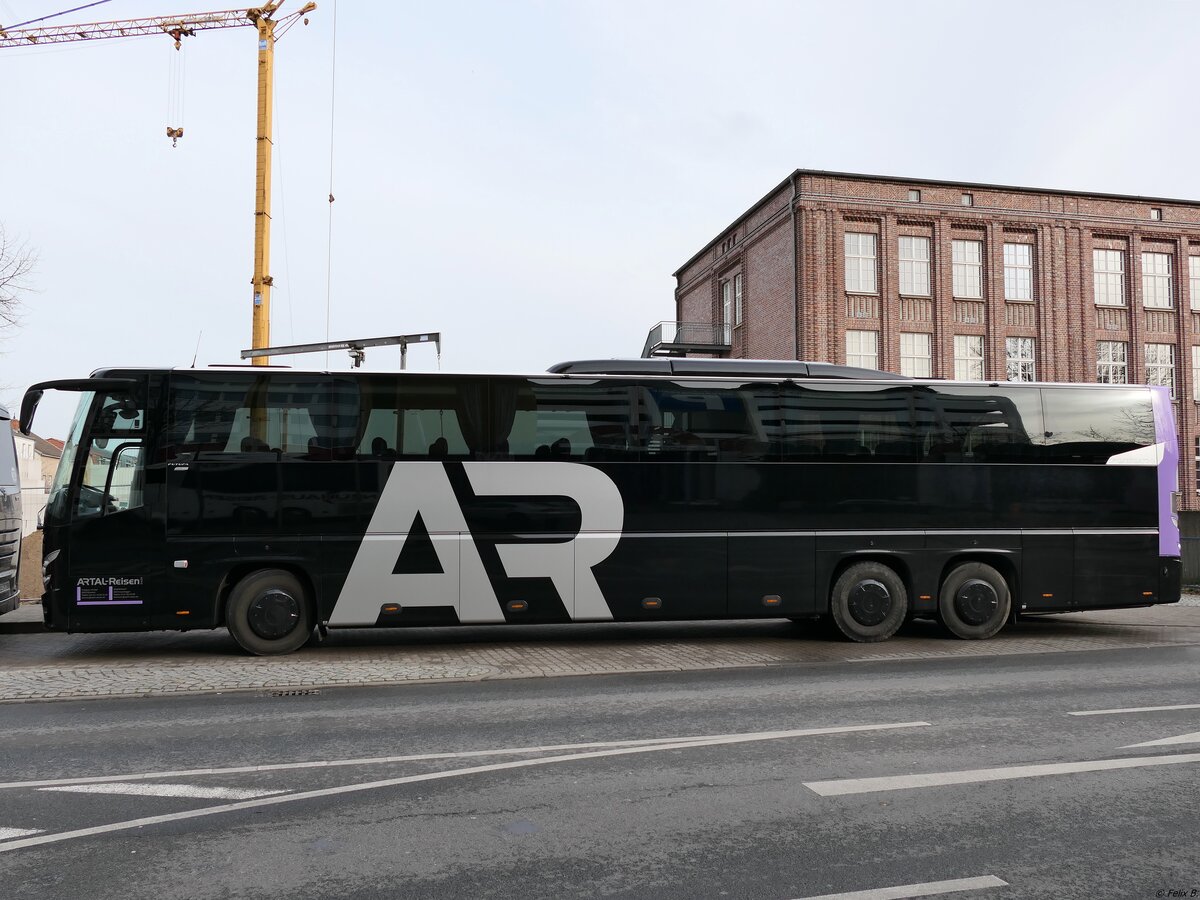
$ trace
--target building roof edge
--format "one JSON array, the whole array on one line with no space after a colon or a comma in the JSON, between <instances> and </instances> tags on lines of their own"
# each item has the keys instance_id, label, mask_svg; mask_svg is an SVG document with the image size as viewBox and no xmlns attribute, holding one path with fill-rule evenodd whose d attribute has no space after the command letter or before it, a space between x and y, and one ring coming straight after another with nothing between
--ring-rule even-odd
<instances>
[{"instance_id":1,"label":"building roof edge","mask_svg":"<svg viewBox=\"0 0 1200 900\"><path fill-rule=\"evenodd\" d=\"M920 178L797 168L744 212L733 220L673 273L672 277L676 278L712 247L720 238L755 212L770 198L796 178L808 176L842 178L865 181L878 181L902 184L927 185L985 190L996 190L1114 200L1135 201L1173 205L1200 206L1200 200L1192 200L1106 192L1043 188L1026 186Z\"/></svg>"}]
</instances>

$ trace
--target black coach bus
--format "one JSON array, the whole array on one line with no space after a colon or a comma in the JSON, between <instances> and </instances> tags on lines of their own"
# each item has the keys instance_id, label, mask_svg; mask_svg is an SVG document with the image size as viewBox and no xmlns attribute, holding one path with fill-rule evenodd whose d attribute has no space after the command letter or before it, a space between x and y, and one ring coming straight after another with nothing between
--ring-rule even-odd
<instances>
[{"instance_id":1,"label":"black coach bus","mask_svg":"<svg viewBox=\"0 0 1200 900\"><path fill-rule=\"evenodd\" d=\"M45 389L79 391L80 399L45 514L43 607L49 628L75 632L226 627L247 652L287 653L326 628L490 623L829 616L852 641L887 639L907 617L938 618L960 638L989 638L1015 614L1173 603L1180 594L1180 538L1174 511L1178 450L1168 391L1146 386L950 383L814 363L662 359L564 363L540 375L358 374L253 368L97 371L91 378L34 385L25 395L20 422L27 429Z\"/></svg>"}]
</instances>

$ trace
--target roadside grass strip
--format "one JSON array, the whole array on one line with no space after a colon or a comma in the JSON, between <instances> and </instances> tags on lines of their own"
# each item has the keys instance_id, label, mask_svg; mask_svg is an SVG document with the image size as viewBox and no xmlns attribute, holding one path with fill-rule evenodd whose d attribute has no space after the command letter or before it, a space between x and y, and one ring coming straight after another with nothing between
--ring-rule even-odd
<instances>
[{"instance_id":1,"label":"roadside grass strip","mask_svg":"<svg viewBox=\"0 0 1200 900\"><path fill-rule=\"evenodd\" d=\"M994 876L984 876L914 884L804 898L801 900L905 900L905 898L917 898L1008 886L1008 883Z\"/></svg>"}]
</instances>

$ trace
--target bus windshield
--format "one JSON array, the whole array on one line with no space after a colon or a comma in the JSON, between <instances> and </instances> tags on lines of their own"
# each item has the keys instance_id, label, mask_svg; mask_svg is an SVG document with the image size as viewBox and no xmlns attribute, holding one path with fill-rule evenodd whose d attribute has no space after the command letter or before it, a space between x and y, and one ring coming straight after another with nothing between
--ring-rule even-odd
<instances>
[{"instance_id":1,"label":"bus windshield","mask_svg":"<svg viewBox=\"0 0 1200 900\"><path fill-rule=\"evenodd\" d=\"M69 515L68 488L85 422L94 397L94 392L82 392L52 483L51 490L47 503L46 516L48 520L65 520Z\"/></svg>"}]
</instances>

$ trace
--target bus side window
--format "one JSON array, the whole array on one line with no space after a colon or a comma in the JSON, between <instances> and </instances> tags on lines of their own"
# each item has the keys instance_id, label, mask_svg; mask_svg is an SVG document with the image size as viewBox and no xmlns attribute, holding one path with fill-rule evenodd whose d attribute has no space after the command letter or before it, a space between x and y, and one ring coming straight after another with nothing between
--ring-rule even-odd
<instances>
[{"instance_id":1,"label":"bus side window","mask_svg":"<svg viewBox=\"0 0 1200 900\"><path fill-rule=\"evenodd\" d=\"M785 458L810 461L909 462L917 460L918 445L912 409L912 391L909 387L871 386L825 383L807 383L802 386L783 386Z\"/></svg>"},{"instance_id":2,"label":"bus side window","mask_svg":"<svg viewBox=\"0 0 1200 900\"><path fill-rule=\"evenodd\" d=\"M532 379L520 381L496 379L493 383L492 409L497 445L506 447L511 459L542 461L582 461L597 462L633 459L630 436L633 398L638 390L630 385L573 381Z\"/></svg>"},{"instance_id":3,"label":"bus side window","mask_svg":"<svg viewBox=\"0 0 1200 900\"><path fill-rule=\"evenodd\" d=\"M302 459L351 459L358 416L358 389L354 379L337 377L269 374L235 375L215 374L175 374L171 382L170 412L167 423L168 458L198 458L229 454L286 454Z\"/></svg>"}]
</instances>

